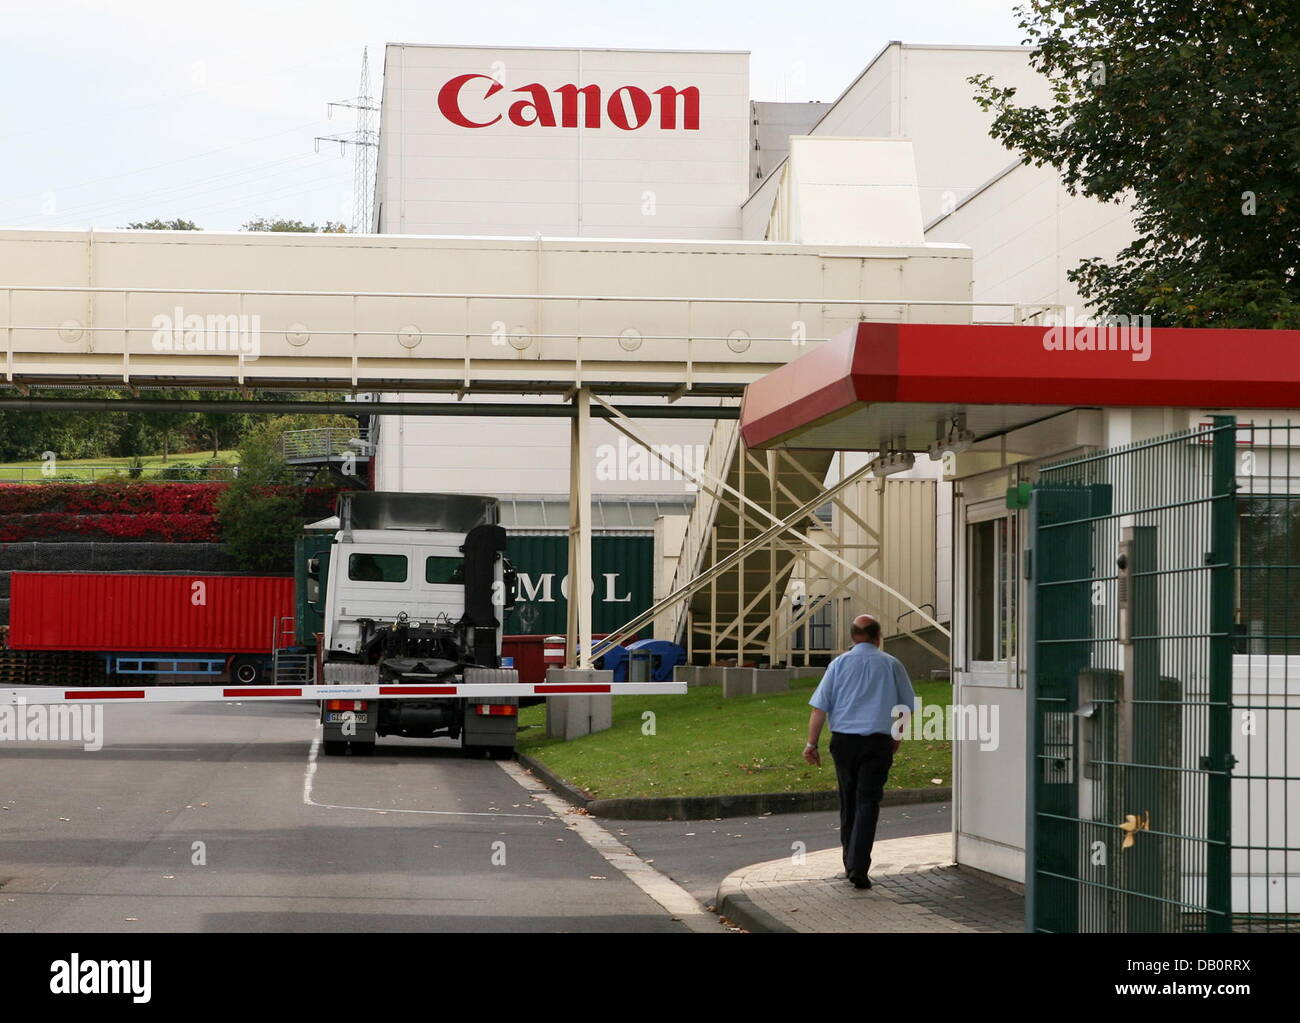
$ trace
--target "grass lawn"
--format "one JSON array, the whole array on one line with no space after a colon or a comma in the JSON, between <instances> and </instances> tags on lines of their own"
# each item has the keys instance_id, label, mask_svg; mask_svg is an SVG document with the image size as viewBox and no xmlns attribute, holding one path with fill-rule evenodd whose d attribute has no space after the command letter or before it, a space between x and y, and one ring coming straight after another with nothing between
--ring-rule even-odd
<instances>
[{"instance_id":1,"label":"grass lawn","mask_svg":"<svg viewBox=\"0 0 1300 1023\"><path fill-rule=\"evenodd\" d=\"M108 474L107 472L91 473L90 467L106 467L111 471L126 473L132 462L134 456L76 459L57 459L54 470L54 477L78 476L89 477L93 475L97 478ZM161 454L141 456L145 468L142 478L147 479L158 470L181 463L200 464L207 462L213 457L210 450L170 454L164 463ZM45 478L40 471L44 463L40 460L32 460L0 464L0 481L38 481ZM233 449L221 450L219 458L232 464L238 461L237 451Z\"/></svg>"},{"instance_id":2,"label":"grass lawn","mask_svg":"<svg viewBox=\"0 0 1300 1023\"><path fill-rule=\"evenodd\" d=\"M837 783L828 750L829 732L822 732L822 767L809 766L802 758L809 710L807 701L815 684L812 680L796 680L788 693L723 699L719 686L692 687L685 695L614 696L613 728L566 743L545 737L545 705L522 709L519 749L562 777L598 798L710 795L834 790ZM907 740L896 755L888 788L922 788L951 784L951 742ZM951 703L951 685L946 682L920 681L914 687L925 705ZM653 735L643 734L643 713L654 712Z\"/></svg>"}]
</instances>

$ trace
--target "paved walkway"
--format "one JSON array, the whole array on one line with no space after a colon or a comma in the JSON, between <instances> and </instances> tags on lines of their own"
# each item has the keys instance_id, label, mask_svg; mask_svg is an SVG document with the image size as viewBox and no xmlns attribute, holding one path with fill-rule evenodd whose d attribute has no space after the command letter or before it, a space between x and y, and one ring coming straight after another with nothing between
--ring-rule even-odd
<instances>
[{"instance_id":1,"label":"paved walkway","mask_svg":"<svg viewBox=\"0 0 1300 1023\"><path fill-rule=\"evenodd\" d=\"M720 888L716 905L721 916L750 931L813 932L1022 932L1024 903L1019 886L965 870L951 862L951 834L946 833L878 841L873 852L872 890L855 890L844 877L839 848L807 854L801 865L789 857L744 868L725 879Z\"/></svg>"}]
</instances>

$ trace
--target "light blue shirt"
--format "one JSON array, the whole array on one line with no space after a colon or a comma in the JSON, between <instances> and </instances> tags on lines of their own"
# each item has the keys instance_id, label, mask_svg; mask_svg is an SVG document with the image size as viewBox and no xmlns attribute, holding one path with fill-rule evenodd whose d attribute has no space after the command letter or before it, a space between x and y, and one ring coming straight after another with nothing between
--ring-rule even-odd
<instances>
[{"instance_id":1,"label":"light blue shirt","mask_svg":"<svg viewBox=\"0 0 1300 1023\"><path fill-rule=\"evenodd\" d=\"M900 662L871 643L861 642L831 662L809 701L810 705L826 712L831 732L865 735L890 732L894 709L901 706L912 712L915 704L915 694L906 670Z\"/></svg>"}]
</instances>

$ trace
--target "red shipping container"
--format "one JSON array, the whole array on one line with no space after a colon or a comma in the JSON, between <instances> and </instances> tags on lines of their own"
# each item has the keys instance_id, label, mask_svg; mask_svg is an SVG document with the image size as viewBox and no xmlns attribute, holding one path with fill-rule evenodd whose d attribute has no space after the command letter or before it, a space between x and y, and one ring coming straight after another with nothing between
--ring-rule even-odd
<instances>
[{"instance_id":1,"label":"red shipping container","mask_svg":"<svg viewBox=\"0 0 1300 1023\"><path fill-rule=\"evenodd\" d=\"M273 633L280 619L294 615L294 578L288 577L12 572L8 646L13 649L139 653L270 653Z\"/></svg>"}]
</instances>

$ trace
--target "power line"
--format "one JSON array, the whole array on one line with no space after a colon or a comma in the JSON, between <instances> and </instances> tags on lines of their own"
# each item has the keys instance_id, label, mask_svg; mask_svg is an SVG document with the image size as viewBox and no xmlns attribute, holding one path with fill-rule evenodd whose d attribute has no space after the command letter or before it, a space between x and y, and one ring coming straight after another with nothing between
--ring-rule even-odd
<instances>
[{"instance_id":1,"label":"power line","mask_svg":"<svg viewBox=\"0 0 1300 1023\"><path fill-rule=\"evenodd\" d=\"M327 114L332 117L334 107L354 109L356 113L356 128L350 132L315 138L317 152L322 141L338 143L344 151L348 145L355 146L352 233L368 233L371 227L371 215L372 179L378 142L377 133L372 126L372 114L377 111L370 89L367 49L363 49L363 56L358 94L351 99L332 102L327 105Z\"/></svg>"},{"instance_id":2,"label":"power line","mask_svg":"<svg viewBox=\"0 0 1300 1023\"><path fill-rule=\"evenodd\" d=\"M84 203L64 208L53 214L34 216L14 222L11 226L19 227L28 226L38 222L55 227L71 218L127 216L130 208L147 203L162 204L184 201L188 197L198 197L258 181L271 168L297 162L298 168L291 167L269 174L271 178L296 169L304 169L303 161L310 158L309 153L296 155L220 173L179 185ZM248 175L254 176L249 181L227 180L222 185L203 187L214 181L243 177Z\"/></svg>"},{"instance_id":3,"label":"power line","mask_svg":"<svg viewBox=\"0 0 1300 1023\"><path fill-rule=\"evenodd\" d=\"M45 189L8 200L10 202L42 196L50 192L69 191L146 172L213 155L265 140L279 137L313 127L320 122L310 121L295 126L291 128L231 144L177 159L87 181L74 185L51 189Z\"/></svg>"}]
</instances>

